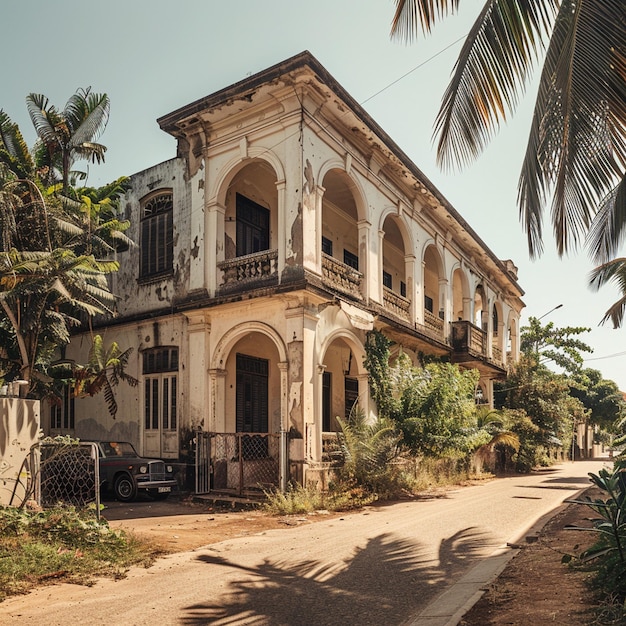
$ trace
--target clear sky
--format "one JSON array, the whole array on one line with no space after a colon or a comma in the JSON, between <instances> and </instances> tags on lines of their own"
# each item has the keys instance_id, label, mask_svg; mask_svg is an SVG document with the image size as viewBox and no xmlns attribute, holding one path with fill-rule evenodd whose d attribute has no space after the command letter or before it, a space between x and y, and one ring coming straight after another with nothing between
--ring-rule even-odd
<instances>
[{"instance_id":1,"label":"clear sky","mask_svg":"<svg viewBox=\"0 0 626 626\"><path fill-rule=\"evenodd\" d=\"M214 0L3 0L0 51L3 65L0 107L18 124L30 146L36 138L23 100L28 93L43 93L60 109L78 88L91 86L94 91L107 93L111 99L111 118L101 141L108 147L105 165L92 166L88 183L97 186L134 173L175 156L175 140L158 129L156 118L308 49L382 127L446 197L500 259L512 259L519 268L519 282L525 292L522 324L530 316L540 317L559 305L564 305L543 319L559 326L583 326L593 329L581 338L595 349L584 366L596 368L626 391L626 363L625 330L599 325L601 317L618 295L610 286L597 293L589 290L586 279L592 265L583 251L560 260L555 253L548 218L544 223L546 251L540 259L530 262L516 204L517 181L525 147L533 101L532 88L516 114L476 163L460 172L444 173L437 169L432 139L433 122L456 57L480 3L464 3L463 13L441 23L429 38L421 38L409 46L388 38L395 4L392 0L241 0L229 2Z\"/></svg>"}]
</instances>

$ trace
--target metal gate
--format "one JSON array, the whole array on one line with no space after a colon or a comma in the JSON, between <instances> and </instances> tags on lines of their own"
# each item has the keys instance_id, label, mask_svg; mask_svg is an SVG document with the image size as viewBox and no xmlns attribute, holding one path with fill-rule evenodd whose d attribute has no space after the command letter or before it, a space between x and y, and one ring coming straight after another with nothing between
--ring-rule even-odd
<instances>
[{"instance_id":1,"label":"metal gate","mask_svg":"<svg viewBox=\"0 0 626 626\"><path fill-rule=\"evenodd\" d=\"M212 433L198 432L196 440L196 493L205 493L213 491L238 495L262 495L265 490L279 487L280 483L281 441L280 435L264 433Z\"/></svg>"},{"instance_id":2,"label":"metal gate","mask_svg":"<svg viewBox=\"0 0 626 626\"><path fill-rule=\"evenodd\" d=\"M196 494L204 494L209 493L210 489L211 465L211 439L212 433L197 431L196 434L195 485L195 490Z\"/></svg>"}]
</instances>

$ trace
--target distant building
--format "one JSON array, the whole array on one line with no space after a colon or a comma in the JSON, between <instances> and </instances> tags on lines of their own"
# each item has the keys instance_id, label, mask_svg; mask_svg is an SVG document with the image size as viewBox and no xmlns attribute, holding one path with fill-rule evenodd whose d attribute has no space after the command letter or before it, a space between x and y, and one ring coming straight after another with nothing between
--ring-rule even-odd
<instances>
[{"instance_id":1,"label":"distant building","mask_svg":"<svg viewBox=\"0 0 626 626\"><path fill-rule=\"evenodd\" d=\"M56 407L44 428L49 434L70 433L84 439L98 438L130 440L142 454L167 458L190 466L211 459L210 488L240 490L281 479L317 480L325 467L324 434L338 430L336 416L345 416L356 402L374 418L363 361L366 332L379 328L417 363L422 354L439 356L481 372L477 400L492 403L494 380L505 379L508 364L518 358L522 290L512 261L500 261L428 179L310 53L305 52L158 119L159 126L178 140L177 157L132 176L132 187L123 200L125 216L133 222L129 234L138 245L118 254L121 270L112 279L112 291L120 296L117 319L106 323L105 339L134 349L128 371L141 381L136 389L121 384L116 390L120 410L115 420L109 416L102 396ZM76 336L66 356L84 360L91 340Z\"/></svg>"}]
</instances>

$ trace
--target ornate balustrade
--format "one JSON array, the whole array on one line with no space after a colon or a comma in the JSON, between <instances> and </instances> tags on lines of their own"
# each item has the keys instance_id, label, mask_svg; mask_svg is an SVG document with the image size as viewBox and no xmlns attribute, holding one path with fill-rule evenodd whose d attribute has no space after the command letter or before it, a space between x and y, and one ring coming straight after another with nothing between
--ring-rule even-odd
<instances>
[{"instance_id":1,"label":"ornate balustrade","mask_svg":"<svg viewBox=\"0 0 626 626\"><path fill-rule=\"evenodd\" d=\"M218 264L218 268L223 271L223 276L222 287L231 287L237 285L241 285L264 279L272 278L277 276L277 270L278 250L268 250L260 252L242 256L227 260Z\"/></svg>"},{"instance_id":2,"label":"ornate balustrade","mask_svg":"<svg viewBox=\"0 0 626 626\"><path fill-rule=\"evenodd\" d=\"M322 252L322 273L324 281L331 287L362 300L361 289L361 281L363 276L360 272L349 266Z\"/></svg>"},{"instance_id":3,"label":"ornate balustrade","mask_svg":"<svg viewBox=\"0 0 626 626\"><path fill-rule=\"evenodd\" d=\"M493 347L492 345L492 357L496 362L501 363L502 361L502 357L503 355L502 350L494 345Z\"/></svg>"},{"instance_id":4,"label":"ornate balustrade","mask_svg":"<svg viewBox=\"0 0 626 626\"><path fill-rule=\"evenodd\" d=\"M444 322L443 320L427 310L424 310L424 324L425 328L431 332L433 332L438 336L443 336Z\"/></svg>"},{"instance_id":5,"label":"ornate balustrade","mask_svg":"<svg viewBox=\"0 0 626 626\"><path fill-rule=\"evenodd\" d=\"M410 320L410 301L402 296L397 294L386 287L383 287L384 306L393 314L405 320Z\"/></svg>"}]
</instances>

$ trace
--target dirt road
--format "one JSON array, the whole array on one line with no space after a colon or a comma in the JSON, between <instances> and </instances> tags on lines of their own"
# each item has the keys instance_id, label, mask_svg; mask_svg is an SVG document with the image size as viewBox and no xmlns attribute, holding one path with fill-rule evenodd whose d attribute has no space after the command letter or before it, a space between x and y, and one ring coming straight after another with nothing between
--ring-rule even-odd
<instances>
[{"instance_id":1,"label":"dirt road","mask_svg":"<svg viewBox=\"0 0 626 626\"><path fill-rule=\"evenodd\" d=\"M517 541L535 521L588 484L587 472L599 470L601 462L570 463L531 475L500 479L476 486L447 491L443 497L398 503L282 530L273 529L229 539L189 552L169 555L147 570L133 569L123 581L100 581L92 588L63 585L42 589L28 596L15 598L0 604L0 623L63 625L117 624L148 625L234 624L319 626L417 623L413 620L428 604L476 564L509 541Z\"/></svg>"}]
</instances>

